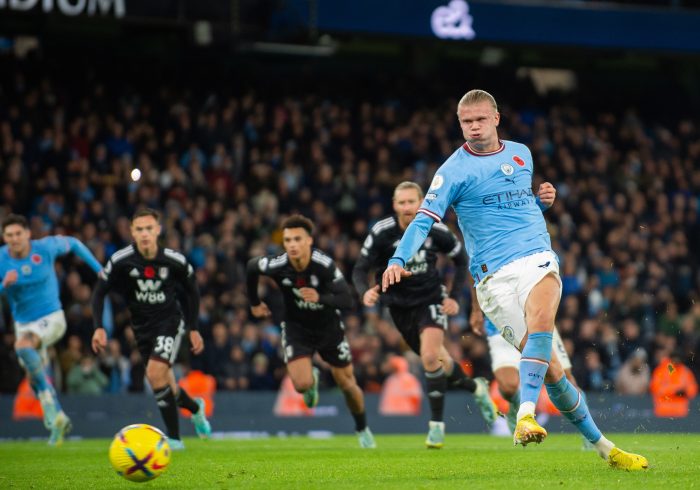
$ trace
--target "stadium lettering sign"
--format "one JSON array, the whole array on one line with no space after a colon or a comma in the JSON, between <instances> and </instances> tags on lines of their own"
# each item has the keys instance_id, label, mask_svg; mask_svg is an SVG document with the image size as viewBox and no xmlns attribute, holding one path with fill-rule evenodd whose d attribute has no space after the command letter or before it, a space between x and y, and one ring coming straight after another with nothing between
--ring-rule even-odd
<instances>
[{"instance_id":1,"label":"stadium lettering sign","mask_svg":"<svg viewBox=\"0 0 700 490\"><path fill-rule=\"evenodd\" d=\"M433 11L431 18L431 27L433 32L438 38L445 39L465 39L469 40L474 38L476 34L472 26L473 18L469 13L469 6L467 2L463 0L451 0L447 6L440 6Z\"/></svg>"},{"instance_id":2,"label":"stadium lettering sign","mask_svg":"<svg viewBox=\"0 0 700 490\"><path fill-rule=\"evenodd\" d=\"M125 16L126 12L126 0L0 0L0 8L7 8L18 11L28 11L40 5L43 12L48 13L56 11L68 16L77 16L83 14L87 14L88 16L103 15L103 16L112 14L117 18L121 18Z\"/></svg>"}]
</instances>

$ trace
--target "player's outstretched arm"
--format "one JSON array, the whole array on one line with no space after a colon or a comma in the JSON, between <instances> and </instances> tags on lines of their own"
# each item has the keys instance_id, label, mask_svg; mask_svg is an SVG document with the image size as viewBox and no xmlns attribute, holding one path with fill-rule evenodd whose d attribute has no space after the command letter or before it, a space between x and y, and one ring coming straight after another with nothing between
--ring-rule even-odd
<instances>
[{"instance_id":1,"label":"player's outstretched arm","mask_svg":"<svg viewBox=\"0 0 700 490\"><path fill-rule=\"evenodd\" d=\"M91 345L94 352L97 353L101 352L107 345L107 334L102 323L105 298L109 289L109 285L105 279L102 277L101 273L94 289L91 301L92 305L93 321L94 333L92 339Z\"/></svg>"},{"instance_id":2,"label":"player's outstretched arm","mask_svg":"<svg viewBox=\"0 0 700 490\"><path fill-rule=\"evenodd\" d=\"M379 258L379 252L382 246L380 243L381 239L371 230L364 241L358 258L353 268L351 277L352 283L359 297L365 306L372 306L378 301L379 295L379 285L370 288L369 279L370 273L379 265L383 266Z\"/></svg>"},{"instance_id":3,"label":"player's outstretched arm","mask_svg":"<svg viewBox=\"0 0 700 490\"><path fill-rule=\"evenodd\" d=\"M64 237L68 242L69 246L69 250L82 259L85 263L89 265L92 270L96 273L98 273L102 270L102 266L92 253L81 241L76 238L72 237Z\"/></svg>"},{"instance_id":4,"label":"player's outstretched arm","mask_svg":"<svg viewBox=\"0 0 700 490\"><path fill-rule=\"evenodd\" d=\"M401 278L411 276L410 272L404 269L404 267L408 261L419 249L427 237L434 223L434 219L421 212L419 212L407 228L399 244L394 253L394 256L389 260L388 265L382 276L382 291L384 292L392 285L401 281Z\"/></svg>"},{"instance_id":5,"label":"player's outstretched arm","mask_svg":"<svg viewBox=\"0 0 700 490\"><path fill-rule=\"evenodd\" d=\"M192 333L198 331L198 325L200 301L200 292L196 280L196 275L193 266L187 262L184 272L185 276L183 283L184 298L180 301L184 303L184 309L185 320L187 327L190 331L190 339L192 339ZM194 353L194 343L192 346Z\"/></svg>"},{"instance_id":6,"label":"player's outstretched arm","mask_svg":"<svg viewBox=\"0 0 700 490\"><path fill-rule=\"evenodd\" d=\"M259 318L270 316L271 312L267 305L263 302L261 300L258 293L258 284L260 273L259 264L262 257L255 257L248 261L246 269L246 283L248 296L251 306L251 311L254 317Z\"/></svg>"}]
</instances>

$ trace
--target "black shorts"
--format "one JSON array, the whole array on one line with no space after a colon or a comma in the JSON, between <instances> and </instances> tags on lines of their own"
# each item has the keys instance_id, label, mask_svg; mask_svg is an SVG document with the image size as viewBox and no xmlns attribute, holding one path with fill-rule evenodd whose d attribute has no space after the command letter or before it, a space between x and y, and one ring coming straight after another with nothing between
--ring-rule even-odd
<instances>
[{"instance_id":1,"label":"black shorts","mask_svg":"<svg viewBox=\"0 0 700 490\"><path fill-rule=\"evenodd\" d=\"M334 324L319 326L315 328L304 327L298 323L285 321L281 323L282 328L281 339L285 364L300 357L311 357L317 351L323 360L334 367L345 367L352 363L352 358L349 345L344 332L344 325L339 320Z\"/></svg>"},{"instance_id":2,"label":"black shorts","mask_svg":"<svg viewBox=\"0 0 700 490\"><path fill-rule=\"evenodd\" d=\"M436 303L421 304L413 307L403 307L393 306L389 308L391 316L396 326L411 349L416 353L420 355L420 335L423 330L430 327L440 328L445 331L447 330L447 316L443 312L442 302Z\"/></svg>"},{"instance_id":3,"label":"black shorts","mask_svg":"<svg viewBox=\"0 0 700 490\"><path fill-rule=\"evenodd\" d=\"M150 327L146 330L134 329L138 349L142 357L143 364L147 364L150 359L165 362L171 365L175 362L183 339L186 331L184 322L181 318L179 321L168 321L154 327Z\"/></svg>"}]
</instances>

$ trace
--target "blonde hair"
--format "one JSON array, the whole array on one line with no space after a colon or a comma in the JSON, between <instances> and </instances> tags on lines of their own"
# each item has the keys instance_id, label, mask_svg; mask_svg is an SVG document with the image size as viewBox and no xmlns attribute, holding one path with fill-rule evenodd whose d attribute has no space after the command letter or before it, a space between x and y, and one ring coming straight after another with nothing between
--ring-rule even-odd
<instances>
[{"instance_id":1,"label":"blonde hair","mask_svg":"<svg viewBox=\"0 0 700 490\"><path fill-rule=\"evenodd\" d=\"M494 110L497 112L498 110L497 104L495 98L489 93L483 90L478 89L474 89L466 93L460 100L458 104L458 107L475 104L486 101L490 103Z\"/></svg>"},{"instance_id":2,"label":"blonde hair","mask_svg":"<svg viewBox=\"0 0 700 490\"><path fill-rule=\"evenodd\" d=\"M394 193L392 199L396 199L396 195L399 191L408 189L412 189L416 190L420 199L424 198L423 192L421 188L417 183L410 181L404 181L398 184L394 190Z\"/></svg>"}]
</instances>

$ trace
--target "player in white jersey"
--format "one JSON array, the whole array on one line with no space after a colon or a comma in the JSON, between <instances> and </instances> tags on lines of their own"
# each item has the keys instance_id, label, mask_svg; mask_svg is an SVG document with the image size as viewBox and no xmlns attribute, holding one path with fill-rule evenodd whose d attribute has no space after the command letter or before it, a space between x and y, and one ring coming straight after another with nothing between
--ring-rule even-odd
<instances>
[{"instance_id":1,"label":"player in white jersey","mask_svg":"<svg viewBox=\"0 0 700 490\"><path fill-rule=\"evenodd\" d=\"M520 399L514 443L523 445L544 440L548 432L535 421L535 408L543 382L552 402L585 436L612 467L630 470L640 470L649 467L645 457L620 450L600 432L591 416L584 398L564 374L561 364L552 353L554 322L561 295L561 282L557 257L552 250L549 236L540 206L540 199L532 190L533 162L529 149L522 144L499 139L497 129L500 119L495 99L484 90L472 90L463 96L457 106L457 115L466 142L451 155L437 171L417 216L407 229L382 278L382 290L386 289L411 273L403 268L421 245L435 222L440 222L450 206L456 213L470 260L470 270L475 281L479 305L497 327L505 339L522 352L519 369Z\"/></svg>"}]
</instances>

